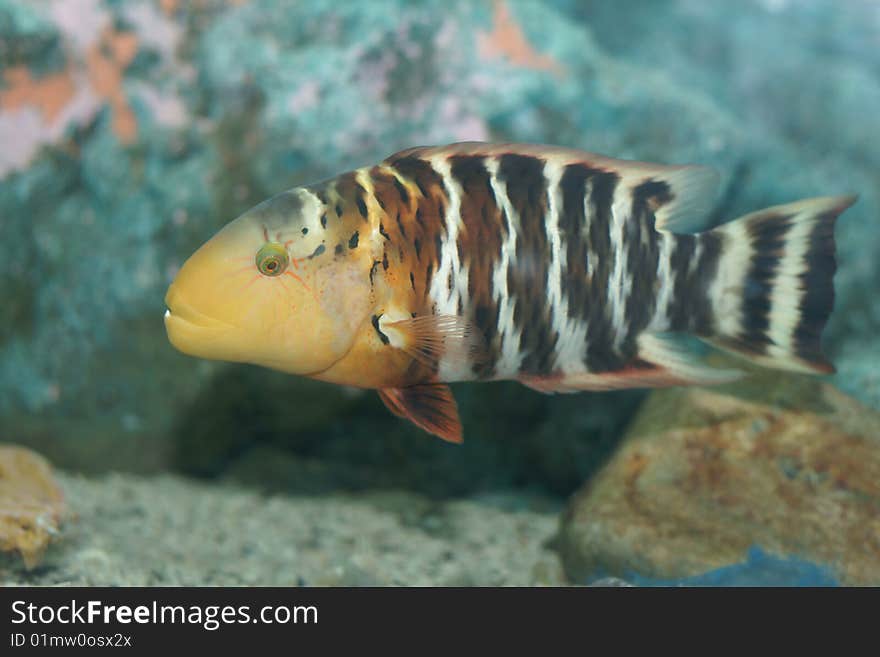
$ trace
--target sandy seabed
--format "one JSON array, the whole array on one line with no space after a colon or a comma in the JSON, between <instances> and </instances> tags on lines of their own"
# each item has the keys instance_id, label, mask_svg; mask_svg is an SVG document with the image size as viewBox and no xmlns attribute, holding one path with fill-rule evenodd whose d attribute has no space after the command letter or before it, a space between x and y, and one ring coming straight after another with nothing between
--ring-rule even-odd
<instances>
[{"instance_id":1,"label":"sandy seabed","mask_svg":"<svg viewBox=\"0 0 880 657\"><path fill-rule=\"evenodd\" d=\"M39 566L27 572L17 555L0 555L0 585L284 585L556 585L565 583L559 559L548 546L557 529L558 510L517 493L484 495L461 500L439 501L400 491L304 496L266 495L231 484L196 482L169 475L148 478L119 474L93 479L58 473L71 514Z\"/></svg>"}]
</instances>

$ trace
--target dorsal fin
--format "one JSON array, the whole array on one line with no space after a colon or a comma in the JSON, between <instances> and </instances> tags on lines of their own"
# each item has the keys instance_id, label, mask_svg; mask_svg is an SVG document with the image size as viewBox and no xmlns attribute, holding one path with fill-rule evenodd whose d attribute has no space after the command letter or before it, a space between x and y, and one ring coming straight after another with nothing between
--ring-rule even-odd
<instances>
[{"instance_id":1,"label":"dorsal fin","mask_svg":"<svg viewBox=\"0 0 880 657\"><path fill-rule=\"evenodd\" d=\"M719 175L715 170L708 167L689 165L678 167L661 167L656 176L651 179L668 184L670 195L668 202L663 203L655 210L656 229L674 233L696 233L705 229L707 220L716 200L719 183Z\"/></svg>"},{"instance_id":2,"label":"dorsal fin","mask_svg":"<svg viewBox=\"0 0 880 657\"><path fill-rule=\"evenodd\" d=\"M462 443L462 428L455 400L448 385L436 383L399 388L378 389L378 394L388 409L397 416L408 419L421 429L446 441L456 443Z\"/></svg>"},{"instance_id":3,"label":"dorsal fin","mask_svg":"<svg viewBox=\"0 0 880 657\"><path fill-rule=\"evenodd\" d=\"M440 156L471 155L487 157L516 154L552 161L561 166L580 163L617 174L620 178L620 186L632 193L641 186L653 189L657 230L679 233L692 233L704 230L717 196L719 176L713 168L696 165L668 165L619 159L585 151L549 145L510 143L459 142L442 146L422 146L408 149L389 156L385 161L391 164L403 158L414 157L425 159Z\"/></svg>"}]
</instances>

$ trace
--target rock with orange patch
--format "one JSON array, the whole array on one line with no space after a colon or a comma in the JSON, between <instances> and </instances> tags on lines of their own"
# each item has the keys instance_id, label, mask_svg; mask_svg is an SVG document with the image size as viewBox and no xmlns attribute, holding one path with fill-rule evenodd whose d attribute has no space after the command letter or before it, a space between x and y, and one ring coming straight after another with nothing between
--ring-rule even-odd
<instances>
[{"instance_id":1,"label":"rock with orange patch","mask_svg":"<svg viewBox=\"0 0 880 657\"><path fill-rule=\"evenodd\" d=\"M3 73L5 83L4 88L0 88L0 111L13 111L25 106L33 106L39 109L48 122L53 122L67 104L73 98L75 91L73 79L69 71L51 74L35 81L26 67L19 66L10 68Z\"/></svg>"},{"instance_id":2,"label":"rock with orange patch","mask_svg":"<svg viewBox=\"0 0 880 657\"><path fill-rule=\"evenodd\" d=\"M830 567L841 582L853 585L880 585L880 416L827 384L804 378L767 374L739 384L715 389L670 389L653 393L633 422L618 452L603 470L574 497L561 523L559 545L568 575L575 583L602 574L670 579L693 576L743 560L750 545L781 556L791 555Z\"/></svg>"},{"instance_id":3,"label":"rock with orange patch","mask_svg":"<svg viewBox=\"0 0 880 657\"><path fill-rule=\"evenodd\" d=\"M138 46L138 37L132 32L121 32L108 28L104 32L100 41L89 50L86 56L86 62L89 78L98 95L105 99L113 111L113 131L122 143L129 144L136 140L138 130L136 118L123 89L123 82L125 70L137 54Z\"/></svg>"},{"instance_id":4,"label":"rock with orange patch","mask_svg":"<svg viewBox=\"0 0 880 657\"><path fill-rule=\"evenodd\" d=\"M560 64L551 57L538 52L527 39L521 27L512 16L507 3L502 0L495 0L493 12L493 23L492 30L488 32L478 32L477 37L478 52L483 59L492 59L496 58L505 59L515 66L535 70L552 72L559 75L563 70Z\"/></svg>"},{"instance_id":5,"label":"rock with orange patch","mask_svg":"<svg viewBox=\"0 0 880 657\"><path fill-rule=\"evenodd\" d=\"M20 553L28 569L38 564L49 542L58 534L59 526L64 510L63 496L53 477L50 465L44 458L29 449L8 445L0 445L0 551L16 551Z\"/></svg>"}]
</instances>

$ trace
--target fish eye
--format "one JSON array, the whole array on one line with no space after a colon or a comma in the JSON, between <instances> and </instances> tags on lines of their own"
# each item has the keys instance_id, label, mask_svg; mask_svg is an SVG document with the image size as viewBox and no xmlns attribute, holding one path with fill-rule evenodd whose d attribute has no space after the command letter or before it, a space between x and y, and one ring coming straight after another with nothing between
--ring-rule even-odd
<instances>
[{"instance_id":1,"label":"fish eye","mask_svg":"<svg viewBox=\"0 0 880 657\"><path fill-rule=\"evenodd\" d=\"M275 276L279 275L285 271L289 262L288 254L284 246L275 242L268 242L257 252L255 260L256 265L261 274L268 276Z\"/></svg>"}]
</instances>

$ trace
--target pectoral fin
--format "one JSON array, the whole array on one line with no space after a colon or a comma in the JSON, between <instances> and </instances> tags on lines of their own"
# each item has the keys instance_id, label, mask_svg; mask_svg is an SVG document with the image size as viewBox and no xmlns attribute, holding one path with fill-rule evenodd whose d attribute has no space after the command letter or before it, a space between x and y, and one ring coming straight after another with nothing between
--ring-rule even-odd
<instances>
[{"instance_id":1,"label":"pectoral fin","mask_svg":"<svg viewBox=\"0 0 880 657\"><path fill-rule=\"evenodd\" d=\"M441 358L456 369L467 369L485 359L485 341L479 330L474 325L463 318L451 315L427 315L394 321L378 321L380 328L389 338L391 345L401 349L421 363L429 367L435 367Z\"/></svg>"},{"instance_id":2,"label":"pectoral fin","mask_svg":"<svg viewBox=\"0 0 880 657\"><path fill-rule=\"evenodd\" d=\"M423 384L404 388L389 388L378 390L380 398L389 410L397 416L408 419L421 429L446 441L456 443L462 443L462 428L455 400L448 385L442 384Z\"/></svg>"}]
</instances>

